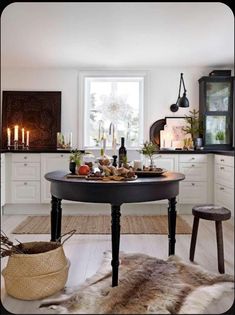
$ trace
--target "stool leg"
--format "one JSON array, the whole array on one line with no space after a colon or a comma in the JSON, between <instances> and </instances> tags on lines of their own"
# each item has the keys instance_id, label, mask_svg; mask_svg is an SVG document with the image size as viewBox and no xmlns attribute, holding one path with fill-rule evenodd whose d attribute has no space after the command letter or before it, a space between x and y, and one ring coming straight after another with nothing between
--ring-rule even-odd
<instances>
[{"instance_id":1,"label":"stool leg","mask_svg":"<svg viewBox=\"0 0 235 315\"><path fill-rule=\"evenodd\" d=\"M190 261L193 261L194 259L195 250L197 237L199 222L199 218L194 216L193 228L192 232L190 248Z\"/></svg>"},{"instance_id":2,"label":"stool leg","mask_svg":"<svg viewBox=\"0 0 235 315\"><path fill-rule=\"evenodd\" d=\"M220 273L224 273L225 272L224 267L224 258L223 241L222 223L221 221L215 221L216 229L217 246L218 264L218 269Z\"/></svg>"}]
</instances>

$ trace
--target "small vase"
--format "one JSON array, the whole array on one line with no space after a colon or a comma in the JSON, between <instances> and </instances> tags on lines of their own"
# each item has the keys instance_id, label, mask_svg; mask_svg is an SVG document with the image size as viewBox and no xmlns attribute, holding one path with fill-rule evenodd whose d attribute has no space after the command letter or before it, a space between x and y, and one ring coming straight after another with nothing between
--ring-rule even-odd
<instances>
[{"instance_id":1,"label":"small vase","mask_svg":"<svg viewBox=\"0 0 235 315\"><path fill-rule=\"evenodd\" d=\"M74 162L70 162L69 165L69 169L72 174L75 174L76 168L76 163Z\"/></svg>"}]
</instances>

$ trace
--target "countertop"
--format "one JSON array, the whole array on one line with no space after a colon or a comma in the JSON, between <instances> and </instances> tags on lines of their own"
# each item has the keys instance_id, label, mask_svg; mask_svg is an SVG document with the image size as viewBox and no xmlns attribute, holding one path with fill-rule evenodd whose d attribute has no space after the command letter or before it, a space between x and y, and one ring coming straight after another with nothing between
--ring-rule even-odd
<instances>
[{"instance_id":1,"label":"countertop","mask_svg":"<svg viewBox=\"0 0 235 315\"><path fill-rule=\"evenodd\" d=\"M161 150L155 153L158 154L217 154L230 156L234 156L234 149L228 150L218 150L220 149L215 150L211 149L212 150ZM46 149L40 148L42 149L36 148L31 148L28 150L14 150L0 149L1 153L21 153L25 154L30 153L58 153L62 154L65 153L69 153L72 151L68 150Z\"/></svg>"}]
</instances>

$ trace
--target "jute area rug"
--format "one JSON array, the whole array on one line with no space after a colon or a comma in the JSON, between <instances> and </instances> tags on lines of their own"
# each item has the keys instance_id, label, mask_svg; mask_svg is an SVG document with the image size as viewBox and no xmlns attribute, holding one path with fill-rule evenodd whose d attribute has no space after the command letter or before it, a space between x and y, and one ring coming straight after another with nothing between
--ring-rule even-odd
<instances>
[{"instance_id":1,"label":"jute area rug","mask_svg":"<svg viewBox=\"0 0 235 315\"><path fill-rule=\"evenodd\" d=\"M107 215L101 215L97 216L62 216L62 233L66 233L74 229L75 229L77 234L111 234L111 216ZM168 234L168 217L165 215L161 215L157 216L121 216L121 234ZM50 216L28 216L24 221L13 230L13 234L50 234ZM179 215L177 218L176 233L181 234L191 234L191 227Z\"/></svg>"},{"instance_id":2,"label":"jute area rug","mask_svg":"<svg viewBox=\"0 0 235 315\"><path fill-rule=\"evenodd\" d=\"M43 312L53 311L57 314L159 314L208 314L208 309L211 304L220 303L220 300L223 295L231 295L231 306L233 301L233 294L234 280L233 276L227 275L214 274L210 273L196 265L188 264L184 262L176 256L171 256L165 261L142 254L127 254L121 253L120 257L119 278L119 286L111 288L111 253L106 251L103 263L97 273L87 280L83 285L72 291L65 292L62 296L52 299L42 301L40 309Z\"/></svg>"}]
</instances>

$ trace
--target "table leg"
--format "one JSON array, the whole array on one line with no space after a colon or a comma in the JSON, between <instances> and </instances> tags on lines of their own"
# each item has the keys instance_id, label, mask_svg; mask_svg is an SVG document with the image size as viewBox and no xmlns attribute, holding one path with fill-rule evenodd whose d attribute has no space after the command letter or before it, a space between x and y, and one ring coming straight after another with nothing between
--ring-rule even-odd
<instances>
[{"instance_id":1,"label":"table leg","mask_svg":"<svg viewBox=\"0 0 235 315\"><path fill-rule=\"evenodd\" d=\"M57 197L52 196L51 201L51 241L56 241L61 235L61 222L62 212L61 203L61 199L55 198Z\"/></svg>"},{"instance_id":2,"label":"table leg","mask_svg":"<svg viewBox=\"0 0 235 315\"><path fill-rule=\"evenodd\" d=\"M176 221L176 201L176 197L174 197L170 199L169 198L168 216L168 230L169 248L169 256L175 254L175 245L176 239L175 239Z\"/></svg>"},{"instance_id":3,"label":"table leg","mask_svg":"<svg viewBox=\"0 0 235 315\"><path fill-rule=\"evenodd\" d=\"M112 267L112 287L114 287L118 285L118 276L119 258L119 254L120 234L120 218L121 214L120 209L120 205L111 205L111 212L112 218L111 222L112 238L112 259L111 263Z\"/></svg>"}]
</instances>

